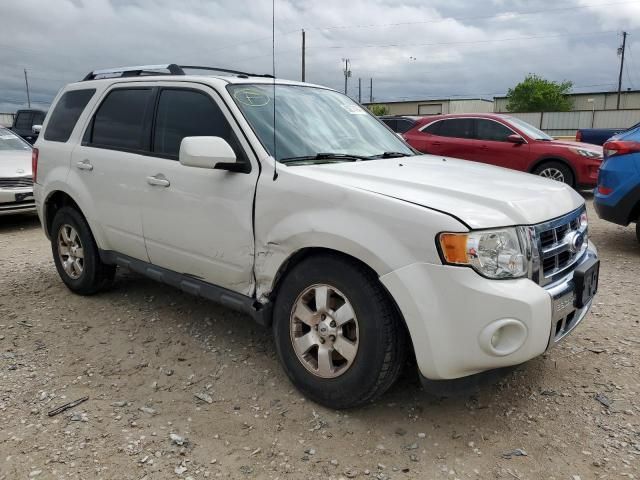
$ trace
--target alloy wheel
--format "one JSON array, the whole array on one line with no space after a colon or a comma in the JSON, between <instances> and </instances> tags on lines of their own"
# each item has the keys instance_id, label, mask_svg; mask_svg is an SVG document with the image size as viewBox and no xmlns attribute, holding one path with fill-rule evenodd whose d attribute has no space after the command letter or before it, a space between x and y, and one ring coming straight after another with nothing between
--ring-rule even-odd
<instances>
[{"instance_id":1,"label":"alloy wheel","mask_svg":"<svg viewBox=\"0 0 640 480\"><path fill-rule=\"evenodd\" d=\"M562 171L556 168L552 167L548 167L541 171L540 171L539 175L542 177L547 178L561 182L565 184L565 177Z\"/></svg>"},{"instance_id":2,"label":"alloy wheel","mask_svg":"<svg viewBox=\"0 0 640 480\"><path fill-rule=\"evenodd\" d=\"M290 317L290 331L293 348L298 359L310 373L321 378L336 378L345 373L351 366L358 352L359 340L358 322L351 304L346 296L336 288L326 284L317 284L309 287L300 294L294 304Z\"/></svg>"},{"instance_id":3,"label":"alloy wheel","mask_svg":"<svg viewBox=\"0 0 640 480\"><path fill-rule=\"evenodd\" d=\"M68 276L73 279L77 279L82 275L84 267L84 253L82 244L79 236L75 228L68 224L63 224L59 230L58 235L58 253L63 269Z\"/></svg>"}]
</instances>

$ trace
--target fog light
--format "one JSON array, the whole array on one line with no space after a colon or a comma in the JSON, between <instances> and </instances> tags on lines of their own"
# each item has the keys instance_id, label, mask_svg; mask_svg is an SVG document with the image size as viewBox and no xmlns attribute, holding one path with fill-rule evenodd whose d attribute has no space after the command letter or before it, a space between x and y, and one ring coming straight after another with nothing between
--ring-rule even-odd
<instances>
[{"instance_id":1,"label":"fog light","mask_svg":"<svg viewBox=\"0 0 640 480\"><path fill-rule=\"evenodd\" d=\"M493 356L504 356L509 355L515 352L523 346L527 337L527 328L521 321L514 319L502 319L493 322L484 328L480 334L479 339L480 347L487 353Z\"/></svg>"}]
</instances>

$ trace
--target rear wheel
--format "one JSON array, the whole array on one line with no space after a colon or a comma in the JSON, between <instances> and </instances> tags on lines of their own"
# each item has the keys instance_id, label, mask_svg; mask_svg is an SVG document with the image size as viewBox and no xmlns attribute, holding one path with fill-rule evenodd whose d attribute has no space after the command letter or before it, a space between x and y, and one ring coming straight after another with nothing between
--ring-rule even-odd
<instances>
[{"instance_id":1,"label":"rear wheel","mask_svg":"<svg viewBox=\"0 0 640 480\"><path fill-rule=\"evenodd\" d=\"M277 351L285 371L296 387L312 400L328 407L337 409L353 407L372 401L384 393L396 380L404 363L407 347L404 327L394 306L376 277L364 267L348 259L332 255L307 258L297 265L288 273L279 290L275 303L273 327Z\"/></svg>"},{"instance_id":2,"label":"rear wheel","mask_svg":"<svg viewBox=\"0 0 640 480\"><path fill-rule=\"evenodd\" d=\"M110 286L115 276L115 266L105 264L101 261L96 243L85 219L77 210L71 207L63 207L56 213L52 223L51 234L51 246L55 264L60 277L70 290L81 295L90 295Z\"/></svg>"},{"instance_id":3,"label":"rear wheel","mask_svg":"<svg viewBox=\"0 0 640 480\"><path fill-rule=\"evenodd\" d=\"M638 219L638 222L636 224L636 234L638 242L640 242L640 219Z\"/></svg>"},{"instance_id":4,"label":"rear wheel","mask_svg":"<svg viewBox=\"0 0 640 480\"><path fill-rule=\"evenodd\" d=\"M538 166L533 173L542 177L561 182L571 186L574 186L574 177L573 173L569 167L563 163L555 161L549 161L551 162L546 162Z\"/></svg>"}]
</instances>

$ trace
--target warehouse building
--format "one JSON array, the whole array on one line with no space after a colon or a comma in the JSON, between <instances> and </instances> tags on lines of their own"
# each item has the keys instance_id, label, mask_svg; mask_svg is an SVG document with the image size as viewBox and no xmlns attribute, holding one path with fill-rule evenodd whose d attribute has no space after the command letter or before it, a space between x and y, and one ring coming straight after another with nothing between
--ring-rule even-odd
<instances>
[{"instance_id":1,"label":"warehouse building","mask_svg":"<svg viewBox=\"0 0 640 480\"><path fill-rule=\"evenodd\" d=\"M384 105L389 109L388 115L431 115L461 113L488 113L493 112L494 104L493 100L479 99L442 99L438 100L405 101L364 103L365 106L370 105Z\"/></svg>"},{"instance_id":2,"label":"warehouse building","mask_svg":"<svg viewBox=\"0 0 640 480\"><path fill-rule=\"evenodd\" d=\"M603 92L573 93L569 95L572 101L572 107L571 111L596 111L617 110L617 91L613 92ZM621 92L620 105L620 110L640 109L640 90L629 90ZM494 112L499 113L507 113L508 100L506 96L494 97Z\"/></svg>"}]
</instances>

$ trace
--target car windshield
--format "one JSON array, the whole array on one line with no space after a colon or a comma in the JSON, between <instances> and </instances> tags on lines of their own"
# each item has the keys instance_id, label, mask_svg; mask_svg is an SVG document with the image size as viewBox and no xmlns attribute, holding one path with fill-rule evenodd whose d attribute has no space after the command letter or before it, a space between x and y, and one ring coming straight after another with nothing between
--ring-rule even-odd
<instances>
[{"instance_id":1,"label":"car windshield","mask_svg":"<svg viewBox=\"0 0 640 480\"><path fill-rule=\"evenodd\" d=\"M26 142L9 130L0 127L0 151L31 150L32 147Z\"/></svg>"},{"instance_id":2,"label":"car windshield","mask_svg":"<svg viewBox=\"0 0 640 480\"><path fill-rule=\"evenodd\" d=\"M275 149L274 144L274 86L267 84L241 84L227 86L231 95L267 151L280 162L300 161L314 163L366 160L376 158L410 156L414 153L403 141L390 131L364 108L346 96L331 90L301 85L275 85Z\"/></svg>"},{"instance_id":3,"label":"car windshield","mask_svg":"<svg viewBox=\"0 0 640 480\"><path fill-rule=\"evenodd\" d=\"M514 117L506 117L506 120L518 128L524 133L531 138L538 140L553 140L553 138L537 128L530 124L518 118Z\"/></svg>"}]
</instances>

